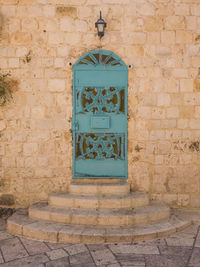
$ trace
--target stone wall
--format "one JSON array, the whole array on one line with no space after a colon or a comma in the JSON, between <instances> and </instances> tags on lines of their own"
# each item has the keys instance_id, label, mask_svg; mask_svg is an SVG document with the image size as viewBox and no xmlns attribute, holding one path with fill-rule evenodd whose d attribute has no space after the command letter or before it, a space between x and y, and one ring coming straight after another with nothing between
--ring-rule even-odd
<instances>
[{"instance_id":1,"label":"stone wall","mask_svg":"<svg viewBox=\"0 0 200 267\"><path fill-rule=\"evenodd\" d=\"M70 122L72 115L72 69L68 62L75 63L78 58L87 51L100 48L112 51L121 57L127 65L134 66L129 70L128 99L129 103L128 130L128 144L129 180L133 189L149 192L154 199L162 199L172 205L200 207L200 0L0 0L0 21L1 25L0 42L0 71L4 73L9 72L19 83L19 89L15 92L13 101L0 109L0 191L4 200L1 204L6 205L5 198L14 200L16 206L27 207L30 203L40 200L45 200L50 192L67 189L72 173L72 140L70 130ZM94 24L99 17L100 9L107 24L105 36L99 41Z\"/></svg>"}]
</instances>

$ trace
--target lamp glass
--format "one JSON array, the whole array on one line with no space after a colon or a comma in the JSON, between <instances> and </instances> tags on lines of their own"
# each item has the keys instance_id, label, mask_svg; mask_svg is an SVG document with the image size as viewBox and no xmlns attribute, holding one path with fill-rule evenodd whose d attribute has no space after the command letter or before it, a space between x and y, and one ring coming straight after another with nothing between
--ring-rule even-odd
<instances>
[{"instance_id":1,"label":"lamp glass","mask_svg":"<svg viewBox=\"0 0 200 267\"><path fill-rule=\"evenodd\" d=\"M104 24L98 24L98 32L100 33L104 32Z\"/></svg>"}]
</instances>

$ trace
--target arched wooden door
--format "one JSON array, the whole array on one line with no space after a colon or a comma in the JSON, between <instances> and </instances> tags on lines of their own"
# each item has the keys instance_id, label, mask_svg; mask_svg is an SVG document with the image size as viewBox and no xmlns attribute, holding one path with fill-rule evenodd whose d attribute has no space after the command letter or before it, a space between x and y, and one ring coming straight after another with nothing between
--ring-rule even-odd
<instances>
[{"instance_id":1,"label":"arched wooden door","mask_svg":"<svg viewBox=\"0 0 200 267\"><path fill-rule=\"evenodd\" d=\"M127 179L127 92L128 74L127 67L123 61L116 55L110 51L102 50L94 50L85 54L77 61L73 67L73 117L72 122L73 144L73 178L112 178Z\"/></svg>"}]
</instances>

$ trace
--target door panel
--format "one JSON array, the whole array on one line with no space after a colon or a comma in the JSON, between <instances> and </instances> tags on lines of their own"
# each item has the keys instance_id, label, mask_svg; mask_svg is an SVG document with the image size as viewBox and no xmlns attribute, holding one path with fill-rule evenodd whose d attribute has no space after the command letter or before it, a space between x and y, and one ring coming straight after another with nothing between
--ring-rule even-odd
<instances>
[{"instance_id":1,"label":"door panel","mask_svg":"<svg viewBox=\"0 0 200 267\"><path fill-rule=\"evenodd\" d=\"M84 70L81 63L81 68L74 69L73 92L73 117L72 121L73 141L73 178L111 178L113 177L122 179L127 177L127 70L121 69L114 66L115 70L112 70L112 66L106 68L101 64L96 64L95 69L86 67ZM85 62L83 59L81 62Z\"/></svg>"}]
</instances>

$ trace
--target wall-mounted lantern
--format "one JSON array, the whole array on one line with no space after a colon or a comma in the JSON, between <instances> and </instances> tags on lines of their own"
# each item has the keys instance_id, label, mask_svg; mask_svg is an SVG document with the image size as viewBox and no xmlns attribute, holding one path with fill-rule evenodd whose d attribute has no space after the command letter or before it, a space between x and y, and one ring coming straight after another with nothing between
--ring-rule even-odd
<instances>
[{"instance_id":1,"label":"wall-mounted lantern","mask_svg":"<svg viewBox=\"0 0 200 267\"><path fill-rule=\"evenodd\" d=\"M100 12L100 17L95 24L95 28L96 26L98 33L98 35L101 39L104 35L104 29L106 28L107 24L102 18L101 11Z\"/></svg>"}]
</instances>

